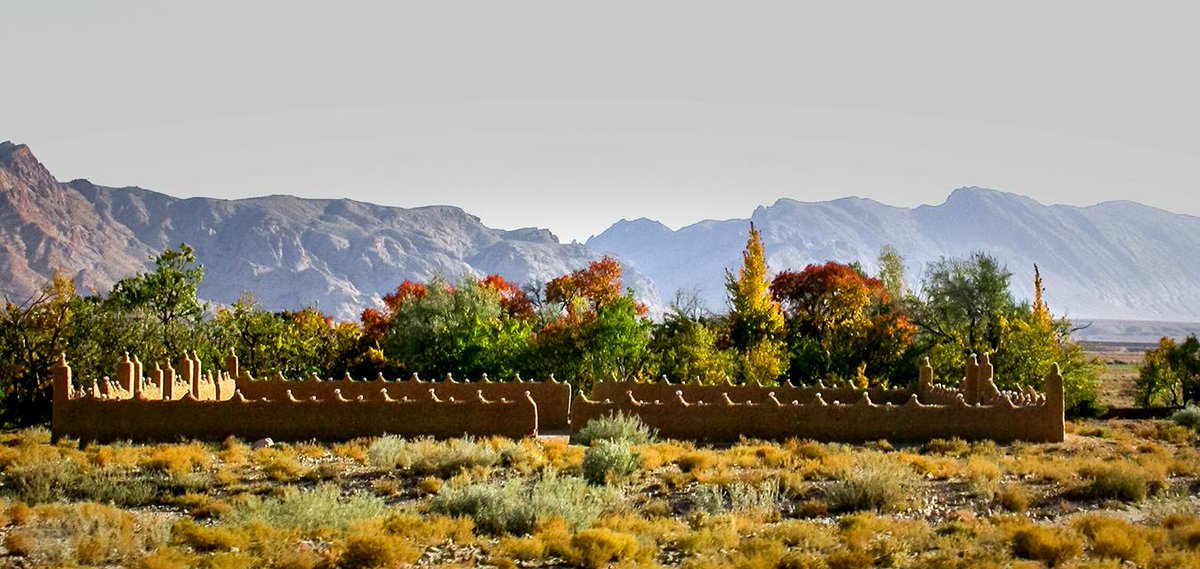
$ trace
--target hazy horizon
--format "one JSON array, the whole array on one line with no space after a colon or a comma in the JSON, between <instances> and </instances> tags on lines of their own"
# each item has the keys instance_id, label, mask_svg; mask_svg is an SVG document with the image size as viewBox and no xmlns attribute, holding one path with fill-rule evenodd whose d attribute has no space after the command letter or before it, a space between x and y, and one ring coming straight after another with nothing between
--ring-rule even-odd
<instances>
[{"instance_id":1,"label":"hazy horizon","mask_svg":"<svg viewBox=\"0 0 1200 569\"><path fill-rule=\"evenodd\" d=\"M1190 29L1200 7L1110 7L1081 2L973 7L952 2L809 7L791 3L715 4L700 2L573 4L546 2L423 4L217 1L185 6L147 1L31 3L5 7L10 54L5 73L10 85L0 96L0 138L28 144L59 179L86 178L108 187L134 185L181 197L239 198L275 194L360 200L394 206L455 205L497 228L546 227L565 241L583 240L621 219L652 218L676 229L705 219L739 218L783 198L814 202L856 195L899 207L940 204L955 188L975 186L1024 195L1046 204L1087 205L1125 199L1199 217L1200 80L1189 71L1200 40Z\"/></svg>"}]
</instances>

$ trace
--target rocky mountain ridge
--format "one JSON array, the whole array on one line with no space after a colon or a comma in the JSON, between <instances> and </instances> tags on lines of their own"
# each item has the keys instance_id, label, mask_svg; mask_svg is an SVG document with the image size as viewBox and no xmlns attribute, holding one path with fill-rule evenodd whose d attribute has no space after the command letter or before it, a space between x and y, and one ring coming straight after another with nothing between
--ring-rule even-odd
<instances>
[{"instance_id":1,"label":"rocky mountain ridge","mask_svg":"<svg viewBox=\"0 0 1200 569\"><path fill-rule=\"evenodd\" d=\"M1032 264L1040 266L1053 312L1077 318L1200 322L1200 218L1168 212L1130 202L1112 202L1086 207L1043 205L1027 197L978 188L956 189L942 205L899 208L860 197L809 203L786 198L754 210L750 218L699 222L675 231L649 218L618 222L583 245L562 243L546 229L493 230L459 207L435 206L406 209L341 199L304 199L281 195L232 200L175 197L135 187L109 188L83 180L60 184L24 144L0 143L0 292L18 301L39 288L57 270L65 271L82 290L106 291L118 279L147 269L150 256L184 241L194 247L207 272L201 296L225 304L251 290L268 309L293 309L312 304L337 318L354 318L405 279L497 274L518 282L544 281L579 268L606 253L621 260L628 282L655 312L678 291L693 291L716 313L725 310L724 270L737 268L750 220L762 231L771 270L802 269L807 263L859 261L872 273L880 246L890 243L905 256L910 284L918 289L924 267L937 258L986 251L1000 258L1012 272L1017 296L1032 297Z\"/></svg>"},{"instance_id":2,"label":"rocky mountain ridge","mask_svg":"<svg viewBox=\"0 0 1200 569\"><path fill-rule=\"evenodd\" d=\"M1033 264L1040 266L1052 311L1074 317L1140 320L1200 321L1200 218L1172 213L1131 202L1109 202L1087 207L1045 205L1025 196L974 187L955 190L942 205L896 208L869 199L849 198L815 203L784 199L756 209L748 219L700 222L674 231L653 220L622 221L585 243L597 252L614 255L654 281L664 298L672 298L677 290L696 291L709 309L724 310L724 271L737 268L751 220L762 234L771 270L799 270L810 263L859 261L868 272L876 273L879 249L887 243L897 248L906 260L908 284L918 291L925 265L941 257L964 257L976 251L988 252L1002 260L1013 274L1012 285L1018 297L1033 298Z\"/></svg>"},{"instance_id":3,"label":"rocky mountain ridge","mask_svg":"<svg viewBox=\"0 0 1200 569\"><path fill-rule=\"evenodd\" d=\"M516 282L545 281L584 266L598 256L580 244L564 245L546 229L528 228L508 231L489 228L458 207L436 206L405 209L348 200L303 199L290 196L272 196L233 200L202 198L182 199L135 187L109 188L82 179L60 184L25 146L6 143L0 147L0 288L12 298L22 298L41 286L56 270L66 270L82 290L106 291L116 280L146 269L150 256L184 241L194 248L207 273L199 295L220 303L231 303L244 291L251 291L267 309L295 309L310 304L335 317L352 319L405 279L497 274ZM625 277L647 304L659 305L652 285L632 272Z\"/></svg>"}]
</instances>

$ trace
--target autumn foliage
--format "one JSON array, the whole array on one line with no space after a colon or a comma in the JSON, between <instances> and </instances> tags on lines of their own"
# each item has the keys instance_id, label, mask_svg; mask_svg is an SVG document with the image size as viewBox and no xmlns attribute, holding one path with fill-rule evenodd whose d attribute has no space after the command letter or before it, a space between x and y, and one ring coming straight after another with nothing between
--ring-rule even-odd
<instances>
[{"instance_id":1,"label":"autumn foliage","mask_svg":"<svg viewBox=\"0 0 1200 569\"><path fill-rule=\"evenodd\" d=\"M911 364L908 354L915 328L894 301L881 280L867 276L851 265L829 262L822 265L809 265L800 272L782 271L771 283L772 294L784 307L791 350L791 376L801 380L826 379L849 379L861 383L867 378L887 379L905 371L904 366Z\"/></svg>"},{"instance_id":2,"label":"autumn foliage","mask_svg":"<svg viewBox=\"0 0 1200 569\"><path fill-rule=\"evenodd\" d=\"M117 358L127 351L150 363L186 351L217 367L231 350L241 357L242 368L255 376L396 377L417 372L426 377L453 376L465 380L555 376L584 390L597 381L642 380L664 376L673 381L759 384L828 382L859 385L904 384L914 379L919 355L933 358L936 369L949 369L973 352L994 352L998 379L1006 388L1038 382L1052 363L1061 366L1071 404L1085 402L1096 373L1071 341L1063 320L1052 319L1043 299L1039 274L1033 305L1015 303L1009 290L1009 274L997 260L983 254L931 263L919 298L906 287L900 253L886 247L880 257L880 279L868 275L858 266L829 261L771 275L760 230L751 224L740 268L726 273L727 314L714 314L679 300L658 323L622 281L622 265L607 256L538 287L525 288L498 275L423 282L404 280L376 306L363 310L357 322L337 322L313 307L276 313L262 308L249 292L230 306L209 307L195 295L204 273L187 245L154 257L154 270L121 280L107 296L78 296L67 279L55 279L39 296L3 306L0 334L0 414L6 424L29 424L49 415L48 369L59 350L66 350L79 375L101 377L115 369ZM1196 395L1195 339L1178 347L1166 344L1149 356L1139 387L1144 403L1177 402Z\"/></svg>"}]
</instances>

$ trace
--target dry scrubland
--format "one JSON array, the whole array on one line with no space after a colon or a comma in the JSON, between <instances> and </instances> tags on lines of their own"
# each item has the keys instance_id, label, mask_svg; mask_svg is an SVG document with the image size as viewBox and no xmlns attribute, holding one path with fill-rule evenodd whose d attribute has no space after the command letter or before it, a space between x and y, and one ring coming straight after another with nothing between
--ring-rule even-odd
<instances>
[{"instance_id":1,"label":"dry scrubland","mask_svg":"<svg viewBox=\"0 0 1200 569\"><path fill-rule=\"evenodd\" d=\"M68 439L52 445L47 430L35 429L0 435L4 498L0 506L1 562L9 566L288 567L494 566L498 567L635 566L771 568L940 567L1200 567L1200 440L1194 430L1171 421L1071 422L1066 443L999 445L948 440L896 448L884 441L856 446L799 441L776 443L747 441L728 447L699 447L688 443L651 440L631 422L611 421L591 428L574 444L563 439L413 440L385 437L334 444L294 444L253 450L246 442L85 445Z\"/></svg>"}]
</instances>

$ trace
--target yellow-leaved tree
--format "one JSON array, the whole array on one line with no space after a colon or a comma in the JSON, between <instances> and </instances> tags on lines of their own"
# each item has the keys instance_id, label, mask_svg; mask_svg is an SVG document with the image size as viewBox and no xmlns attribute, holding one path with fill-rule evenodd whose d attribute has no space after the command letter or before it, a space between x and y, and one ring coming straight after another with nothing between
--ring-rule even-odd
<instances>
[{"instance_id":1,"label":"yellow-leaved tree","mask_svg":"<svg viewBox=\"0 0 1200 569\"><path fill-rule=\"evenodd\" d=\"M730 339L737 354L739 379L745 384L764 385L774 385L786 371L788 360L784 333L784 319L780 305L772 298L764 250L759 233L751 222L749 233L749 239L743 254L743 264L736 275L726 270L726 285L729 295L730 311L729 315Z\"/></svg>"}]
</instances>

